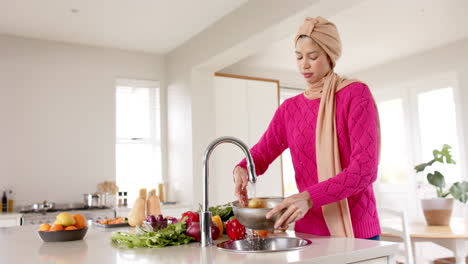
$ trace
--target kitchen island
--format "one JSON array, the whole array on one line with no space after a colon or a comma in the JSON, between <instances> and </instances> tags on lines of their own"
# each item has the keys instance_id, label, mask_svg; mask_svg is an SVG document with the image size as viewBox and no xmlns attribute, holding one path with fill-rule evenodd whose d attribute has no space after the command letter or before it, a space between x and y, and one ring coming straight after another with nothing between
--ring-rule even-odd
<instances>
[{"instance_id":1,"label":"kitchen island","mask_svg":"<svg viewBox=\"0 0 468 264\"><path fill-rule=\"evenodd\" d=\"M88 231L83 240L77 241L47 243L42 241L37 232L38 226L0 227L0 263L107 263L225 263L253 263L257 264L264 263L311 263L320 264L358 263L373 264L394 263L393 256L397 250L397 244L385 242L358 239L319 237L301 233L290 232L274 234L278 236L295 236L310 239L313 243L308 247L303 249L290 251L269 253L235 253L226 251L213 246L206 248L201 248L199 243L191 243L186 245L161 248L137 248L131 249L118 247L110 242L110 234L115 231L126 231L130 228L121 228L109 230L94 226L88 227ZM224 235L222 240L216 240L216 244L228 238Z\"/></svg>"}]
</instances>

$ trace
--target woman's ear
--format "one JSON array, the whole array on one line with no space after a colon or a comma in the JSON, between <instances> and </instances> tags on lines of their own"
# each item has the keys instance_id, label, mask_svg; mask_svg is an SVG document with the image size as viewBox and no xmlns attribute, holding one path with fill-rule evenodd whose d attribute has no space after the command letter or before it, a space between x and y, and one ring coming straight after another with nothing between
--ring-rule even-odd
<instances>
[{"instance_id":1,"label":"woman's ear","mask_svg":"<svg viewBox=\"0 0 468 264\"><path fill-rule=\"evenodd\" d=\"M334 68L333 65L332 61L329 55L327 53L327 60L329 64L331 70L332 69Z\"/></svg>"}]
</instances>

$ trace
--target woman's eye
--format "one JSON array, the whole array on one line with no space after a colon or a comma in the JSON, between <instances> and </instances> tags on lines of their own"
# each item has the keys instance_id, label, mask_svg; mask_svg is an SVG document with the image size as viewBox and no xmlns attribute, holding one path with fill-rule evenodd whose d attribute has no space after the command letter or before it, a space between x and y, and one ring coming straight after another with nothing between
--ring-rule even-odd
<instances>
[{"instance_id":1,"label":"woman's eye","mask_svg":"<svg viewBox=\"0 0 468 264\"><path fill-rule=\"evenodd\" d=\"M297 60L301 60L303 58L301 57L297 57Z\"/></svg>"},{"instance_id":2,"label":"woman's eye","mask_svg":"<svg viewBox=\"0 0 468 264\"><path fill-rule=\"evenodd\" d=\"M309 59L314 60L315 60L319 57L312 57Z\"/></svg>"}]
</instances>

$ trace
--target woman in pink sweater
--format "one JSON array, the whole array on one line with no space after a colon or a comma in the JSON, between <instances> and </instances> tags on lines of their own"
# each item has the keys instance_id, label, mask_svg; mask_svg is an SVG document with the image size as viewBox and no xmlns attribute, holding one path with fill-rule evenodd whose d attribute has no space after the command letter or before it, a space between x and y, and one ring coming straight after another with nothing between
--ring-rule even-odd
<instances>
[{"instance_id":1,"label":"woman in pink sweater","mask_svg":"<svg viewBox=\"0 0 468 264\"><path fill-rule=\"evenodd\" d=\"M290 149L295 172L295 178L299 193L288 197L279 205L270 211L266 217L270 218L276 213L282 213L274 228L286 227L290 222L296 222L294 231L324 236L340 236L373 239L379 239L380 229L372 183L376 180L380 142L378 113L371 93L367 85L357 80L343 79L333 71L336 61L341 56L341 42L335 25L323 18L306 18L295 39L297 66L308 84L304 93L286 100L277 110L267 130L251 151L258 175L263 174L271 163L286 149ZM245 159L234 168L235 192L242 205L246 205L248 200L246 187L248 179Z\"/></svg>"}]
</instances>

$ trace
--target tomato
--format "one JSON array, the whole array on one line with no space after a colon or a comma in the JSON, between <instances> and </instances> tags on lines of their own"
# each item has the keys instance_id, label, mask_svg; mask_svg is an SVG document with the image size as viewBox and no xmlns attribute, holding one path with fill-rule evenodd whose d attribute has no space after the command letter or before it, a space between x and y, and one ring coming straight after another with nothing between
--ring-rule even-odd
<instances>
[{"instance_id":1,"label":"tomato","mask_svg":"<svg viewBox=\"0 0 468 264\"><path fill-rule=\"evenodd\" d=\"M226 232L229 237L233 240L240 240L245 238L246 232L246 228L235 218L231 220L230 219L227 223L226 221Z\"/></svg>"}]
</instances>

